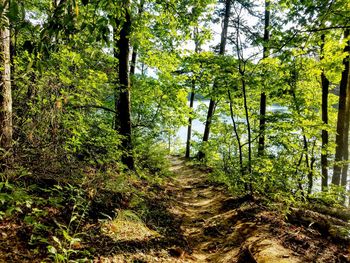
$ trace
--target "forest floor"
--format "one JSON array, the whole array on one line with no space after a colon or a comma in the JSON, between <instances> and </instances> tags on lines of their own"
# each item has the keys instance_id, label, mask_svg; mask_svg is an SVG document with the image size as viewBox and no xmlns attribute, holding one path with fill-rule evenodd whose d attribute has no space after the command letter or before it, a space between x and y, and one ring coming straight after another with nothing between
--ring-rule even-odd
<instances>
[{"instance_id":1,"label":"forest floor","mask_svg":"<svg viewBox=\"0 0 350 263\"><path fill-rule=\"evenodd\" d=\"M249 263L257 262L276 263L299 262L348 262L348 251L345 246L340 245L313 229L288 223L278 212L273 212L258 201L247 197L232 197L225 186L208 180L208 172L186 164L184 159L171 157L171 170L175 175L157 190L158 198L153 205L155 209L167 209L159 216L159 220L164 220L166 231L160 237L156 235L138 244L136 249L131 252L121 250L106 257L101 257L94 262L226 262Z\"/></svg>"},{"instance_id":2,"label":"forest floor","mask_svg":"<svg viewBox=\"0 0 350 263\"><path fill-rule=\"evenodd\" d=\"M79 225L81 234L69 234L74 238L79 237L76 242L64 234L60 236L58 230L51 230L45 238L60 243L54 252L60 253L64 260L58 262L84 262L77 259L83 258L85 253L87 261L97 263L130 262L138 263L147 262L226 262L247 263L328 262L349 262L349 244L340 243L312 227L293 223L287 220L280 211L274 211L264 202L246 196L234 197L228 191L226 186L209 180L209 172L198 167L190 165L182 158L170 157L172 176L159 183L151 183L137 179L132 183L136 194L131 198L130 192L123 196L114 194L110 198L91 206L91 210ZM54 256L48 258L46 246L41 249L28 245L30 228L22 221L21 216L0 222L0 262L53 262ZM47 210L49 214L44 224L53 224L70 213L44 206L42 210ZM104 193L100 191L96 196L100 196ZM101 220L102 213L107 216ZM93 212L97 209L98 213Z\"/></svg>"}]
</instances>

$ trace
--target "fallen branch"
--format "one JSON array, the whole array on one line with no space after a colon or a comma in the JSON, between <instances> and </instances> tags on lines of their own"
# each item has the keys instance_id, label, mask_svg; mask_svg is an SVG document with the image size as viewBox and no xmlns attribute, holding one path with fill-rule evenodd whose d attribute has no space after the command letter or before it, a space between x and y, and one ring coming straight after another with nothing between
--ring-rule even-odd
<instances>
[{"instance_id":1,"label":"fallen branch","mask_svg":"<svg viewBox=\"0 0 350 263\"><path fill-rule=\"evenodd\" d=\"M312 228L318 230L322 235L329 236L336 240L342 240L340 241L350 242L350 224L347 222L337 218L332 217L328 215L321 214L321 213L309 210L293 208L292 207L291 212L288 216L288 220L293 223L302 225L306 227Z\"/></svg>"}]
</instances>

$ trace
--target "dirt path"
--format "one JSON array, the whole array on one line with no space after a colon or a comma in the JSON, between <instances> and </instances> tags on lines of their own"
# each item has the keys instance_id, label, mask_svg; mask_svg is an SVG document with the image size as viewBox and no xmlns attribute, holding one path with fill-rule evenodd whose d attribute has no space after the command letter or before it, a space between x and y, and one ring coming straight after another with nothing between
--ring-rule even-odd
<instances>
[{"instance_id":1,"label":"dirt path","mask_svg":"<svg viewBox=\"0 0 350 263\"><path fill-rule=\"evenodd\" d=\"M163 185L152 190L157 198L150 200L149 210L154 214L146 223L150 228L158 231L158 237L151 237L145 241L139 241L131 240L125 243L104 243L99 247L105 247L113 256L101 258L94 262L177 262L252 263L286 263L309 262L350 262L344 257L340 257L344 251L336 244L316 231L305 227L293 225L285 221L279 212L273 212L261 203L246 196L233 198L226 190L225 186L209 181L207 173L197 168L189 166L182 158L170 157L172 171L175 175ZM151 222L157 222L156 226Z\"/></svg>"},{"instance_id":2,"label":"dirt path","mask_svg":"<svg viewBox=\"0 0 350 263\"><path fill-rule=\"evenodd\" d=\"M191 250L191 254L185 253L181 256L187 262L256 262L301 262L298 258L294 256L292 251L282 246L269 232L269 224L260 224L255 220L257 218L248 218L257 212L258 208L246 198L236 199L230 198L222 186L216 185L208 181L208 175L200 170L188 167L182 159L172 158L172 170L176 175L174 181L167 184L167 188L174 197L170 212L182 218L181 228ZM246 207L234 207L243 205L244 202Z\"/></svg>"}]
</instances>

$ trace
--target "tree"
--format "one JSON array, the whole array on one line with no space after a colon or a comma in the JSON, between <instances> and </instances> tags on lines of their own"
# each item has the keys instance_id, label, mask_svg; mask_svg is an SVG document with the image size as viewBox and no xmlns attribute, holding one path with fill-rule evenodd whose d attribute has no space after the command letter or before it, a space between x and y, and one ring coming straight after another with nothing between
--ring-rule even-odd
<instances>
[{"instance_id":1,"label":"tree","mask_svg":"<svg viewBox=\"0 0 350 263\"><path fill-rule=\"evenodd\" d=\"M187 137L186 144L186 148L185 157L188 158L190 157L191 140L192 128L192 116L190 116L188 122ZM192 81L192 85L190 99L190 107L191 111L193 111L193 107L195 95L195 89L196 83L194 78Z\"/></svg>"},{"instance_id":2,"label":"tree","mask_svg":"<svg viewBox=\"0 0 350 263\"><path fill-rule=\"evenodd\" d=\"M346 39L349 37L349 30L347 29L344 33L344 38L347 43L344 49L344 53L346 53L346 56L343 61L344 68L342 74L340 85L340 90L338 108L337 128L336 141L336 146L335 161L332 180L332 184L336 185L340 185L341 181L342 167L342 161L344 161L344 152L348 150L346 146L349 145L344 141L345 137L345 134L349 132L346 123L347 122L346 117L346 108L347 92L348 94L347 88L349 80L350 64L349 66L350 50L350 41ZM347 182L342 180L342 185Z\"/></svg>"},{"instance_id":3,"label":"tree","mask_svg":"<svg viewBox=\"0 0 350 263\"><path fill-rule=\"evenodd\" d=\"M130 73L130 77L133 78L135 74L136 65L138 53L138 43L135 43L133 46L132 54L131 58ZM139 4L138 11L138 18L140 19L144 10L144 0L141 0Z\"/></svg>"},{"instance_id":4,"label":"tree","mask_svg":"<svg viewBox=\"0 0 350 263\"><path fill-rule=\"evenodd\" d=\"M190 157L191 140L192 128L192 118L193 120L192 114L189 118L188 122L187 137L186 144L186 148L185 157L188 158ZM191 79L190 105L191 115L193 112L193 107L195 95L196 83L196 77L195 72L193 72L192 81ZM195 54L197 54L198 53L200 49L199 44L198 27L196 27L193 34L195 45Z\"/></svg>"},{"instance_id":5,"label":"tree","mask_svg":"<svg viewBox=\"0 0 350 263\"><path fill-rule=\"evenodd\" d=\"M119 92L119 99L117 104L116 102L116 110L118 113L119 134L123 136L122 141L122 145L124 152L122 156L122 161L130 170L134 170L134 163L132 139L131 119L130 104L130 89L129 66L130 41L131 27L130 0L123 0L122 5L122 12L124 17L116 19L116 25L120 26L120 30L117 39L115 39L118 50L116 56L118 60L118 85L115 92Z\"/></svg>"},{"instance_id":6,"label":"tree","mask_svg":"<svg viewBox=\"0 0 350 263\"><path fill-rule=\"evenodd\" d=\"M226 0L225 3L225 8L223 22L221 36L220 46L219 51L219 55L224 55L227 41L227 36L229 24L229 20L231 11L231 4L232 6L231 0ZM216 101L214 97L214 95L212 95L210 99L207 116L205 126L202 142L204 143L208 141L210 132L210 128L215 110L216 105ZM198 159L203 159L205 155L203 151L201 150L198 154ZM218 85L217 81L214 81L213 88L213 94L218 87Z\"/></svg>"},{"instance_id":7,"label":"tree","mask_svg":"<svg viewBox=\"0 0 350 263\"><path fill-rule=\"evenodd\" d=\"M0 75L0 146L3 152L2 162L4 163L8 162L11 158L11 154L12 142L12 133L13 135L12 126L12 102L11 79L10 50L10 39L9 20L7 16L9 1L3 0L1 1L2 11L1 17L0 40L0 66L1 70Z\"/></svg>"},{"instance_id":8,"label":"tree","mask_svg":"<svg viewBox=\"0 0 350 263\"><path fill-rule=\"evenodd\" d=\"M348 40L347 45L349 47L347 56L348 62L347 60L348 66L347 88L346 95L345 115L344 122L344 128L343 149L343 160L344 164L342 169L341 184L342 186L346 187L347 183L347 176L349 164L349 139L350 117L350 69L349 65L350 53L350 40ZM347 32L343 35L347 35L349 38L349 30L347 30Z\"/></svg>"},{"instance_id":9,"label":"tree","mask_svg":"<svg viewBox=\"0 0 350 263\"><path fill-rule=\"evenodd\" d=\"M324 191L328 186L328 159L327 148L329 140L328 130L326 129L322 129L322 147L321 162L322 184L322 190ZM328 103L329 85L330 83L328 79L325 74L325 70L323 68L322 70L321 76L322 96L322 120L325 125L329 124L328 123ZM325 34L322 34L321 37L321 62L324 58Z\"/></svg>"},{"instance_id":10,"label":"tree","mask_svg":"<svg viewBox=\"0 0 350 263\"><path fill-rule=\"evenodd\" d=\"M261 94L260 99L260 116L259 131L260 133L258 145L258 153L259 155L263 155L264 150L265 146L265 139L266 111L266 95L264 90ZM264 29L263 50L263 59L268 57L269 55L269 48L268 48L270 36L269 30L270 24L270 0L265 0L265 14Z\"/></svg>"}]
</instances>

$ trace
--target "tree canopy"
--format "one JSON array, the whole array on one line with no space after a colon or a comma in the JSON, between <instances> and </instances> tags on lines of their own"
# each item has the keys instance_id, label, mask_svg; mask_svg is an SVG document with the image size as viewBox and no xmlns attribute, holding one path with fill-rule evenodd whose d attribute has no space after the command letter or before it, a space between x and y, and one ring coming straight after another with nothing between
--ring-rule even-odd
<instances>
[{"instance_id":1,"label":"tree canopy","mask_svg":"<svg viewBox=\"0 0 350 263\"><path fill-rule=\"evenodd\" d=\"M130 185L116 182L120 176L129 180L157 180L167 175L167 156L177 154L210 169L213 180L223 182L236 195L257 196L286 204L290 207L315 202L343 208L350 203L349 166L350 88L350 2L346 0L266 0L262 1L240 0L117 0L0 0L0 129L1 171L0 218L7 218L22 213L34 232L32 237L39 237L39 212L32 207L30 185L36 185L42 196L35 201L41 203L46 190L51 193L71 191L77 200L85 194L107 190L110 184L122 191L129 191ZM51 254L58 253L57 246L52 246L52 240L39 240L32 244L46 243ZM179 129L187 129L186 135L179 133Z\"/></svg>"}]
</instances>

